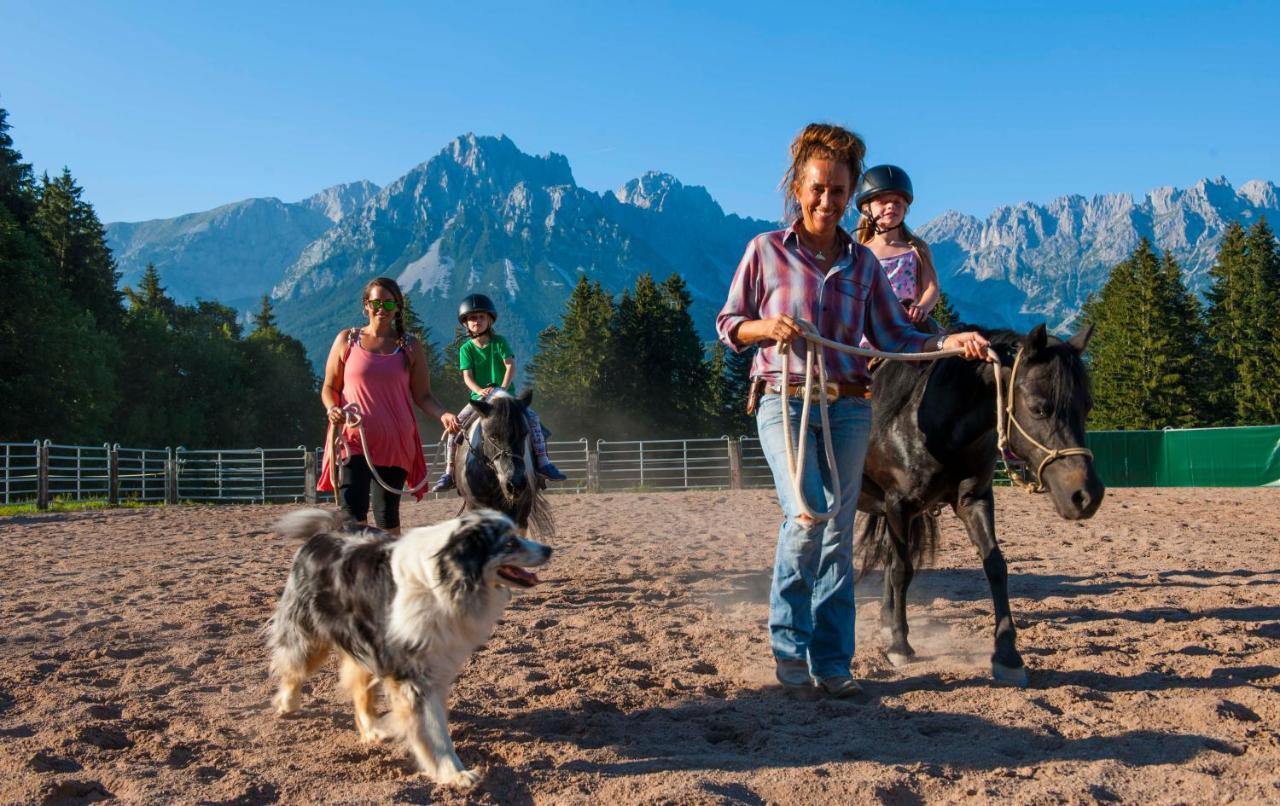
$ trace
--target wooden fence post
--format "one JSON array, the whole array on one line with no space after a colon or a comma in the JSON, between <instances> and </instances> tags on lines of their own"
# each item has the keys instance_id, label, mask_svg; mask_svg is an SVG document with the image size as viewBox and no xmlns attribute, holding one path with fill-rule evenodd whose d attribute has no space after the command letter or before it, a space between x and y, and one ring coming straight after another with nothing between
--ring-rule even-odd
<instances>
[{"instance_id":1,"label":"wooden fence post","mask_svg":"<svg viewBox=\"0 0 1280 806\"><path fill-rule=\"evenodd\" d=\"M48 441L36 441L37 481L37 507L40 511L49 509L49 458Z\"/></svg>"},{"instance_id":2,"label":"wooden fence post","mask_svg":"<svg viewBox=\"0 0 1280 806\"><path fill-rule=\"evenodd\" d=\"M316 487L317 485L317 474L315 453L309 449L304 447L304 499L307 504L315 505L318 499Z\"/></svg>"},{"instance_id":3,"label":"wooden fence post","mask_svg":"<svg viewBox=\"0 0 1280 806\"><path fill-rule=\"evenodd\" d=\"M119 505L119 477L118 454L118 445L113 446L106 443L108 467L108 506L115 507Z\"/></svg>"},{"instance_id":4,"label":"wooden fence post","mask_svg":"<svg viewBox=\"0 0 1280 806\"><path fill-rule=\"evenodd\" d=\"M730 485L731 489L738 490L743 488L743 481L741 447L739 441L726 437L730 477Z\"/></svg>"}]
</instances>

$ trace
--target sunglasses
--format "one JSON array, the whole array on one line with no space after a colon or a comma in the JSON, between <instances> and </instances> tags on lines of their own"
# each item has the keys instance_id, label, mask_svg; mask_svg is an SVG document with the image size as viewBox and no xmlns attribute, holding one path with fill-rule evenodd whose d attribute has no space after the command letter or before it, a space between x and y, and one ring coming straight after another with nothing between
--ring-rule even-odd
<instances>
[{"instance_id":1,"label":"sunglasses","mask_svg":"<svg viewBox=\"0 0 1280 806\"><path fill-rule=\"evenodd\" d=\"M397 309L398 305L395 300L389 300L367 299L366 303L374 313L378 312L380 308L387 312L393 312Z\"/></svg>"}]
</instances>

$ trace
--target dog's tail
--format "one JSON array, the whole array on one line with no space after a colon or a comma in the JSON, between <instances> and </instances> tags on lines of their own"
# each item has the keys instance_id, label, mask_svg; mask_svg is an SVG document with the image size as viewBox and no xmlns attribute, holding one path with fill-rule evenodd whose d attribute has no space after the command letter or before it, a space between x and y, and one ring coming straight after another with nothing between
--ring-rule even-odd
<instances>
[{"instance_id":1,"label":"dog's tail","mask_svg":"<svg viewBox=\"0 0 1280 806\"><path fill-rule=\"evenodd\" d=\"M320 532L340 529L346 521L339 513L315 508L297 510L288 513L278 520L274 527L276 533L285 539L306 540Z\"/></svg>"}]
</instances>

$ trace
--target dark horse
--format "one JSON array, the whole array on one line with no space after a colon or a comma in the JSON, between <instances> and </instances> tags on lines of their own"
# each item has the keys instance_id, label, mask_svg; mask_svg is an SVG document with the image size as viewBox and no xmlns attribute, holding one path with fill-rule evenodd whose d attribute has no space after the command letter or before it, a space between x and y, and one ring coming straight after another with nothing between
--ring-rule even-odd
<instances>
[{"instance_id":1,"label":"dark horse","mask_svg":"<svg viewBox=\"0 0 1280 806\"><path fill-rule=\"evenodd\" d=\"M1000 365L950 358L921 365L889 361L874 376L873 421L860 498L859 551L863 558L863 573L879 564L885 566L880 633L891 641L886 654L896 664L907 662L915 653L907 640L906 593L916 565L934 550L938 535L936 510L949 504L964 525L981 558L994 603L995 637L992 670L994 678L1026 685L1027 671L1016 646L1016 630L1008 602L1007 567L995 534L992 482L998 455L995 372L1000 371L1007 405L1011 394L1014 423L1008 424L1009 448L1036 470L1040 487L1047 488L1060 516L1070 520L1090 518L1103 500L1104 490L1090 456L1078 451L1085 443L1085 419L1092 405L1088 374L1082 359L1091 328L1064 341L1047 334L1043 323L1024 336L1008 331L982 331L1000 358ZM1051 453L1067 448L1071 455ZM1016 365L1014 384L1008 382Z\"/></svg>"},{"instance_id":2,"label":"dark horse","mask_svg":"<svg viewBox=\"0 0 1280 806\"><path fill-rule=\"evenodd\" d=\"M464 501L463 509L491 508L510 516L521 531L528 531L531 524L536 533L545 537L553 532L553 523L535 472L526 410L532 398L532 390L526 390L518 398L501 391L485 401L478 400L470 402L477 414L458 450L456 467L461 468L458 478L458 490Z\"/></svg>"}]
</instances>

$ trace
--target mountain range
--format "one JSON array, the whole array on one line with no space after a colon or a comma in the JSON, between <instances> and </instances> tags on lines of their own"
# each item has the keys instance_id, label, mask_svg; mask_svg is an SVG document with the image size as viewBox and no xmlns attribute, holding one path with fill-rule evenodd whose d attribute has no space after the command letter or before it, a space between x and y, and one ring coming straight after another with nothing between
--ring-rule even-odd
<instances>
[{"instance_id":1,"label":"mountain range","mask_svg":"<svg viewBox=\"0 0 1280 806\"><path fill-rule=\"evenodd\" d=\"M645 271L660 279L678 271L694 297L693 315L702 335L712 339L714 318L747 240L778 223L726 214L703 187L688 186L666 173L650 172L604 194L578 187L565 156L524 154L509 138L467 134L382 189L367 181L335 186L298 202L251 199L172 219L107 225L108 238L127 285L136 282L147 262L154 262L171 294L178 300L216 299L243 310L253 308L261 294L271 293L282 329L301 339L318 366L336 330L361 322L360 289L374 275L396 277L438 343L453 339L457 301L474 290L490 294L499 309L499 329L513 342L519 356L531 356L541 329L559 319L565 298L581 274L618 293ZM1189 189L1159 188L1136 200L1129 194L1060 197L1042 206L1027 202L998 209L984 220L950 210L916 229L932 246L942 285L965 320L1020 329L1045 320L1057 331L1070 330L1086 296L1102 286L1110 269L1146 237L1179 259L1191 287L1201 292L1226 224L1280 216L1276 184L1254 180L1235 188L1224 179L1203 180Z\"/></svg>"}]
</instances>

